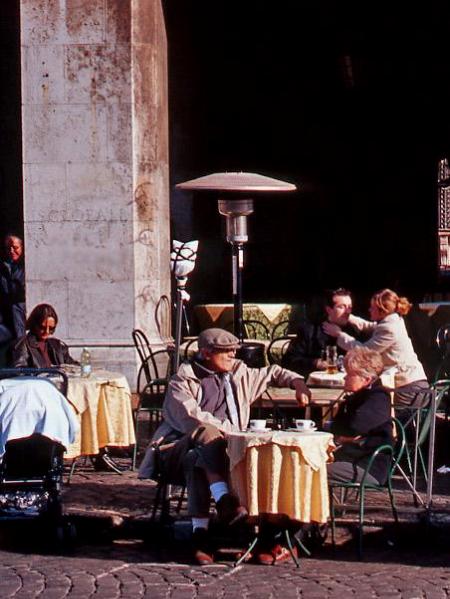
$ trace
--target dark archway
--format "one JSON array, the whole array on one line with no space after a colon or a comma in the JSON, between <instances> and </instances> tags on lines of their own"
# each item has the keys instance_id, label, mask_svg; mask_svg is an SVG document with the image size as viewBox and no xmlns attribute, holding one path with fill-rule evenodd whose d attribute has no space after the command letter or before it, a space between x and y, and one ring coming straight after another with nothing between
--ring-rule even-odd
<instances>
[{"instance_id":1,"label":"dark archway","mask_svg":"<svg viewBox=\"0 0 450 599\"><path fill-rule=\"evenodd\" d=\"M20 50L20 0L9 0L0 4L0 78L1 82L0 89L0 189L1 204L0 239L8 232L13 232L23 237L22 160L21 105Z\"/></svg>"},{"instance_id":2,"label":"dark archway","mask_svg":"<svg viewBox=\"0 0 450 599\"><path fill-rule=\"evenodd\" d=\"M450 98L446 41L449 33L450 7L435 0L419 10L378 3L369 16L360 3L285 1L277 4L234 0L182 0L166 8L169 49L171 140L172 232L179 239L199 238L201 243L197 268L191 282L193 302L227 300L230 296L228 247L224 241L215 204L197 196L192 202L172 188L179 181L221 170L249 170L297 182L301 191L289 200L279 198L258 204L251 218L244 293L247 300L290 301L309 296L318 289L338 285L349 287L362 297L381 287L390 286L415 298L439 288L436 264L436 172L438 158L450 150L450 133L445 111Z\"/></svg>"}]
</instances>

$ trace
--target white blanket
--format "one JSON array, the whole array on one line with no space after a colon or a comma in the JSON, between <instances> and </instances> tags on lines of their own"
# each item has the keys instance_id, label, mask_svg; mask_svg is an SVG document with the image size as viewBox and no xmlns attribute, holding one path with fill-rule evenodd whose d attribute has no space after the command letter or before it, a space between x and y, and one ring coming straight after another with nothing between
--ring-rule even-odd
<instances>
[{"instance_id":1,"label":"white blanket","mask_svg":"<svg viewBox=\"0 0 450 599\"><path fill-rule=\"evenodd\" d=\"M29 377L16 377L16 378L0 380L0 456L4 455L6 443L10 440L26 437L38 433L60 443L67 448L69 444L74 442L79 425L73 407L50 381Z\"/></svg>"}]
</instances>

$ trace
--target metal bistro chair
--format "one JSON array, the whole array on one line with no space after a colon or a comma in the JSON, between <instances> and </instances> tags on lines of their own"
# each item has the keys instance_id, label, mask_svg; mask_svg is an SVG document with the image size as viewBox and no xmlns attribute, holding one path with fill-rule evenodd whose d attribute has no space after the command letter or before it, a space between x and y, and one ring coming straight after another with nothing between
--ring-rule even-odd
<instances>
[{"instance_id":1,"label":"metal bistro chair","mask_svg":"<svg viewBox=\"0 0 450 599\"><path fill-rule=\"evenodd\" d=\"M357 549L359 559L362 559L363 535L365 500L365 495L366 491L374 491L383 492L388 491L390 502L395 524L398 525L398 514L395 504L392 483L392 477L395 469L403 454L405 447L405 433L402 423L396 418L392 418L392 422L395 427L397 437L395 447L386 444L382 445L375 449L370 458L362 478L360 482L333 482L329 484L330 490L330 510L332 541L333 547L335 547L335 515L336 511L334 491L340 489L345 492L352 490L357 491L359 512L358 544ZM377 484L367 481L366 478L376 457L383 452L390 457L390 466L388 472L388 476L385 485ZM341 508L347 507L342 505Z\"/></svg>"},{"instance_id":2,"label":"metal bistro chair","mask_svg":"<svg viewBox=\"0 0 450 599\"><path fill-rule=\"evenodd\" d=\"M167 349L152 351L149 345L146 345L144 349L149 351L142 362L138 372L136 388L138 396L138 400L137 405L134 410L134 416L136 441L133 453L132 469L136 469L136 465L139 442L140 416L143 413L148 413L149 417L149 427L150 434L156 429L162 418L162 407L167 387L171 372L170 371L173 352ZM137 338L139 341L143 338L139 333L135 336L136 331L133 331L133 339ZM136 347L140 356L142 355L137 346Z\"/></svg>"},{"instance_id":3,"label":"metal bistro chair","mask_svg":"<svg viewBox=\"0 0 450 599\"><path fill-rule=\"evenodd\" d=\"M292 340L292 336L281 336L283 337L273 338L271 341L267 349L267 358L270 365L275 364L281 364L284 356Z\"/></svg>"},{"instance_id":4,"label":"metal bistro chair","mask_svg":"<svg viewBox=\"0 0 450 599\"><path fill-rule=\"evenodd\" d=\"M271 336L272 340L279 338L295 337L296 336L289 333L290 325L290 321L286 319L281 321L275 325L272 330Z\"/></svg>"},{"instance_id":5,"label":"metal bistro chair","mask_svg":"<svg viewBox=\"0 0 450 599\"><path fill-rule=\"evenodd\" d=\"M243 320L243 326L246 339L265 340L271 340L271 335L269 329L264 323L258 320Z\"/></svg>"},{"instance_id":6,"label":"metal bistro chair","mask_svg":"<svg viewBox=\"0 0 450 599\"><path fill-rule=\"evenodd\" d=\"M134 329L132 332L132 336L134 344L140 358L141 364L144 364L152 352L150 344L148 339L145 333L140 329Z\"/></svg>"},{"instance_id":7,"label":"metal bistro chair","mask_svg":"<svg viewBox=\"0 0 450 599\"><path fill-rule=\"evenodd\" d=\"M437 330L436 341L436 347L440 356L433 379L434 382L444 379L450 379L450 324L446 324ZM445 405L445 413L447 419L450 411L450 405L448 400Z\"/></svg>"},{"instance_id":8,"label":"metal bistro chair","mask_svg":"<svg viewBox=\"0 0 450 599\"><path fill-rule=\"evenodd\" d=\"M443 379L437 381L430 386L430 400L426 406L422 408L404 408L397 411L397 417L402 421L406 434L406 438L405 453L408 473L405 473L401 466L397 464L397 468L405 480L411 480L409 486L415 497L421 503L423 503L417 492L417 480L420 468L426 483L428 482L428 475L424 452L424 448L429 435L433 414L432 403L434 400L436 414L444 398L448 395L450 388L450 379Z\"/></svg>"}]
</instances>

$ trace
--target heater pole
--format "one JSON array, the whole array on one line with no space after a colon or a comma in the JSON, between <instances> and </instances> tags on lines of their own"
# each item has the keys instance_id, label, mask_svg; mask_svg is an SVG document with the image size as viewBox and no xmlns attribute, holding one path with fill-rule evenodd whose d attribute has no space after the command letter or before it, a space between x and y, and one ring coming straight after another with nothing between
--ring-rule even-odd
<instances>
[{"instance_id":1,"label":"heater pole","mask_svg":"<svg viewBox=\"0 0 450 599\"><path fill-rule=\"evenodd\" d=\"M244 339L243 324L243 311L242 288L243 255L243 243L231 243L232 247L232 290L234 309L234 333L241 343Z\"/></svg>"}]
</instances>

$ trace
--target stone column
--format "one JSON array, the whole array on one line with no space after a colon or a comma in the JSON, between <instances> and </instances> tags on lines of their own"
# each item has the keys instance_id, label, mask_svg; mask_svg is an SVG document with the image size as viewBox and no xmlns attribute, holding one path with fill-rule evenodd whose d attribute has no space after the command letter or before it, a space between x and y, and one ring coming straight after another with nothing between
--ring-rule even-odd
<instances>
[{"instance_id":1,"label":"stone column","mask_svg":"<svg viewBox=\"0 0 450 599\"><path fill-rule=\"evenodd\" d=\"M142 328L156 347L164 342L154 314L157 306L165 308L158 313L164 336L170 334L169 301L162 299L170 295L168 155L167 54L164 20L159 0L21 0L22 79L25 243L28 311L39 302L52 303L60 318L56 335L70 344L92 345L94 361L127 373L131 385L135 383L136 355L133 348L98 348L94 345L132 344L131 332L134 327ZM72 353L77 358L80 351L77 347Z\"/></svg>"}]
</instances>

